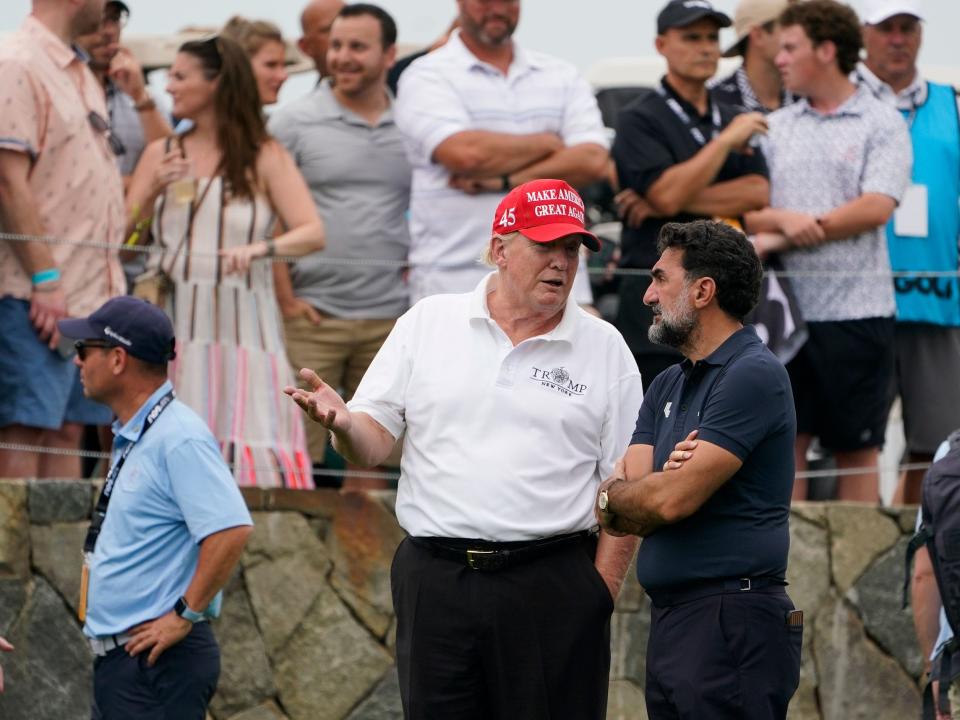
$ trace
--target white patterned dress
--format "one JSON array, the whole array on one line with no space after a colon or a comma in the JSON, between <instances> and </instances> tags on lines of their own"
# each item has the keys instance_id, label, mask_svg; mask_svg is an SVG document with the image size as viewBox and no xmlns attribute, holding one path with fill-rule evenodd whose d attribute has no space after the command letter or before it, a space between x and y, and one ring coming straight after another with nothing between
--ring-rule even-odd
<instances>
[{"instance_id":1,"label":"white patterned dress","mask_svg":"<svg viewBox=\"0 0 960 720\"><path fill-rule=\"evenodd\" d=\"M151 256L151 267L161 263L176 287L165 307L174 322L177 345L170 375L179 398L205 419L215 435L239 485L273 487L312 488L311 467L299 407L282 393L283 386L295 384L286 356L279 310L275 297L271 263L261 260L254 261L248 273L225 275L218 251L250 244L266 237L273 224L274 216L266 199L259 194L254 201L228 197L221 177L199 180L194 204L177 204L170 187L157 201L152 228L154 241L166 251Z\"/></svg>"}]
</instances>

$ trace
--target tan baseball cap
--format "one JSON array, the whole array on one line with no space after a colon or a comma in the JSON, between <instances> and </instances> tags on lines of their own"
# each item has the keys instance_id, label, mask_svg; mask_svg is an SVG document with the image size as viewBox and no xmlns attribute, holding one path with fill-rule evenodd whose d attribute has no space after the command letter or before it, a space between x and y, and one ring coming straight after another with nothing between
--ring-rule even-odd
<instances>
[{"instance_id":1,"label":"tan baseball cap","mask_svg":"<svg viewBox=\"0 0 960 720\"><path fill-rule=\"evenodd\" d=\"M788 5L788 0L741 0L736 9L733 26L736 34L736 41L723 53L723 57L732 57L743 54L743 42L747 37L752 29L778 18Z\"/></svg>"}]
</instances>

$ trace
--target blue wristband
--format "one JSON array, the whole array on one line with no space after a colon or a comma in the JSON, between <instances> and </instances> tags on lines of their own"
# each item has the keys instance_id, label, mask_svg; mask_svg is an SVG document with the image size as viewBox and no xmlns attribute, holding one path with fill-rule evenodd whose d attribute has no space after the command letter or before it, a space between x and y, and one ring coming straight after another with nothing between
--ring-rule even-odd
<instances>
[{"instance_id":1,"label":"blue wristband","mask_svg":"<svg viewBox=\"0 0 960 720\"><path fill-rule=\"evenodd\" d=\"M61 279L61 274L59 268L52 268L34 273L31 278L32 284L35 285L58 281Z\"/></svg>"}]
</instances>

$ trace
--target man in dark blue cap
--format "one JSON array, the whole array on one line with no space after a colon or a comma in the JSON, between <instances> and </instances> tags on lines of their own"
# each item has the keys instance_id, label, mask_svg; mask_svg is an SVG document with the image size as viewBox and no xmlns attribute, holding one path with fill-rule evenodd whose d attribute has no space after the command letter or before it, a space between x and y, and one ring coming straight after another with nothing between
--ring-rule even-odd
<instances>
[{"instance_id":1,"label":"man in dark blue cap","mask_svg":"<svg viewBox=\"0 0 960 720\"><path fill-rule=\"evenodd\" d=\"M252 520L209 428L190 408L176 400L167 375L167 362L174 357L175 340L171 323L162 310L134 297L122 296L108 301L87 318L61 320L58 324L62 336L75 339L76 359L85 395L110 407L117 417L112 427L115 436L112 462L85 541L79 615L95 656L93 719L142 717L203 718L219 677L219 650L207 620L219 614L222 588L230 576L252 529Z\"/></svg>"},{"instance_id":2,"label":"man in dark blue cap","mask_svg":"<svg viewBox=\"0 0 960 720\"><path fill-rule=\"evenodd\" d=\"M743 113L737 108L718 102L708 93L707 82L716 73L720 54L719 31L731 24L730 18L704 0L672 0L658 13L656 48L667 62L667 72L655 89L621 111L612 152L622 190L616 199L624 224L621 267L650 270L657 261L657 239L661 228L669 222L687 222L699 219L723 219L735 225L745 212L766 206L770 196L764 157L747 144L754 135L766 133L766 122L760 113ZM617 326L637 360L646 388L662 370L682 360L673 349L650 342L646 336L654 317L642 300L651 279L640 274L622 278Z\"/></svg>"}]
</instances>

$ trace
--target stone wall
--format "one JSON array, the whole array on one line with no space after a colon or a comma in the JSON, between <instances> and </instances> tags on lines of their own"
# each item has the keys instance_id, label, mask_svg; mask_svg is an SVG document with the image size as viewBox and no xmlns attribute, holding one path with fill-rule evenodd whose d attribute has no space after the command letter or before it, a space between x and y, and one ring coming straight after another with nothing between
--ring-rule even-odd
<instances>
[{"instance_id":1,"label":"stone wall","mask_svg":"<svg viewBox=\"0 0 960 720\"><path fill-rule=\"evenodd\" d=\"M210 710L214 720L376 720L401 717L393 651L395 635L389 588L390 560L403 535L392 514L392 494L245 490L257 526L238 570L227 588L223 616L215 625L224 658L220 686ZM806 504L794 509L791 532L790 594L806 614L801 685L789 711L791 720L851 720L862 718L901 720L919 715L918 678L921 666L909 611L899 610L904 550L916 510L888 511L859 506ZM0 715L4 720L89 719L91 656L75 619L80 550L95 489L82 481L0 481L0 631L18 647L16 653L0 656L9 688L0 698ZM645 719L642 689L649 606L632 577L622 594L613 621L613 655L608 719Z\"/></svg>"}]
</instances>

